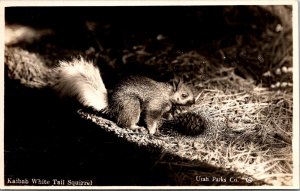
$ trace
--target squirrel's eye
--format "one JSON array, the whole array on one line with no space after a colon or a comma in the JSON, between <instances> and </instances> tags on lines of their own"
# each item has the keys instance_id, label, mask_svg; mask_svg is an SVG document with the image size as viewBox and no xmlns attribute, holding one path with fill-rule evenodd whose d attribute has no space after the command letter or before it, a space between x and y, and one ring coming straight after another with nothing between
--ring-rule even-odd
<instances>
[{"instance_id":1,"label":"squirrel's eye","mask_svg":"<svg viewBox=\"0 0 300 191\"><path fill-rule=\"evenodd\" d=\"M182 95L183 99L184 98L188 97L188 94L184 93Z\"/></svg>"}]
</instances>

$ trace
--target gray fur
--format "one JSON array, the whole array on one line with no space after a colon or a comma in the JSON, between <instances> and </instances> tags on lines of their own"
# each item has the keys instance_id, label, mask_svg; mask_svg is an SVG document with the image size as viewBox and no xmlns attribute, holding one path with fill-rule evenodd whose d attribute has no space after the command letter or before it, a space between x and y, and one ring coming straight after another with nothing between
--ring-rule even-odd
<instances>
[{"instance_id":1,"label":"gray fur","mask_svg":"<svg viewBox=\"0 0 300 191\"><path fill-rule=\"evenodd\" d=\"M195 102L193 94L191 90L181 82L177 83L173 88L170 84L166 83L158 82L146 77L138 76L130 76L119 83L114 89L112 94L109 98L108 107L106 110L109 115L114 119L117 124L123 127L133 129L138 129L142 127L136 126L140 119L141 112L145 113L145 120L148 130L150 134L154 134L159 125L162 115L167 112L171 109L172 105L187 105L191 104ZM181 97L182 93L188 95L187 97Z\"/></svg>"}]
</instances>

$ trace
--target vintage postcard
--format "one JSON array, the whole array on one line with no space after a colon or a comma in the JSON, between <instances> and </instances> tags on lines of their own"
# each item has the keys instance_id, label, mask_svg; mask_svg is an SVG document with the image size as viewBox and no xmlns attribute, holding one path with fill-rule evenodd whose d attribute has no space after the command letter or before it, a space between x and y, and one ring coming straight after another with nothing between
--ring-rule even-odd
<instances>
[{"instance_id":1,"label":"vintage postcard","mask_svg":"<svg viewBox=\"0 0 300 191\"><path fill-rule=\"evenodd\" d=\"M1 1L1 44L3 113L2 117L1 164L0 188L7 189L167 189L173 188L188 189L266 189L294 189L299 187L299 92L298 5L296 0L282 1L269 1L81 1Z\"/></svg>"}]
</instances>

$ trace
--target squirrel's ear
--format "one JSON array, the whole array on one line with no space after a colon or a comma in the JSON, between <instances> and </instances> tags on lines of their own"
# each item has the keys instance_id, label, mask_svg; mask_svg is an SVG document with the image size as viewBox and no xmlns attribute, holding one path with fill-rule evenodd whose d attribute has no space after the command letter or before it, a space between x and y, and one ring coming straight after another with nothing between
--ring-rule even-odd
<instances>
[{"instance_id":1,"label":"squirrel's ear","mask_svg":"<svg viewBox=\"0 0 300 191\"><path fill-rule=\"evenodd\" d=\"M182 85L183 83L183 78L175 74L174 77L173 83L173 87L174 91L178 91L178 88L179 90Z\"/></svg>"}]
</instances>

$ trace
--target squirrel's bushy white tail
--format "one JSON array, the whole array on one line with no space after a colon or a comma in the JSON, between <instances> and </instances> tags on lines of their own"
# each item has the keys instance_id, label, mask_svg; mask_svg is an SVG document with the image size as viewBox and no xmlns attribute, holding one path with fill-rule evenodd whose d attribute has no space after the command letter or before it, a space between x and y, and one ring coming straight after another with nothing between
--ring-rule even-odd
<instances>
[{"instance_id":1,"label":"squirrel's bushy white tail","mask_svg":"<svg viewBox=\"0 0 300 191\"><path fill-rule=\"evenodd\" d=\"M107 91L104 84L100 74L99 68L93 65L93 63L87 61L82 58L74 59L70 62L66 61L61 61L58 67L54 69L54 73L56 74L56 78L53 87L61 97L73 97L83 105L87 107L91 107L99 111L103 109L108 106L107 99Z\"/></svg>"},{"instance_id":2,"label":"squirrel's bushy white tail","mask_svg":"<svg viewBox=\"0 0 300 191\"><path fill-rule=\"evenodd\" d=\"M31 43L44 35L52 34L52 30L36 30L32 28L20 25L5 25L5 63L7 67L7 71L9 78L20 81L21 84L31 88L42 88L49 87L54 90L62 97L73 97L76 101L85 106L94 108L99 111L107 107L107 91L100 75L99 69L90 62L86 61L82 57L78 59L74 59L69 62L65 61L61 61L57 67L53 69L46 66L44 60L38 55L19 48L10 47L10 45L14 45L22 42Z\"/></svg>"}]
</instances>

